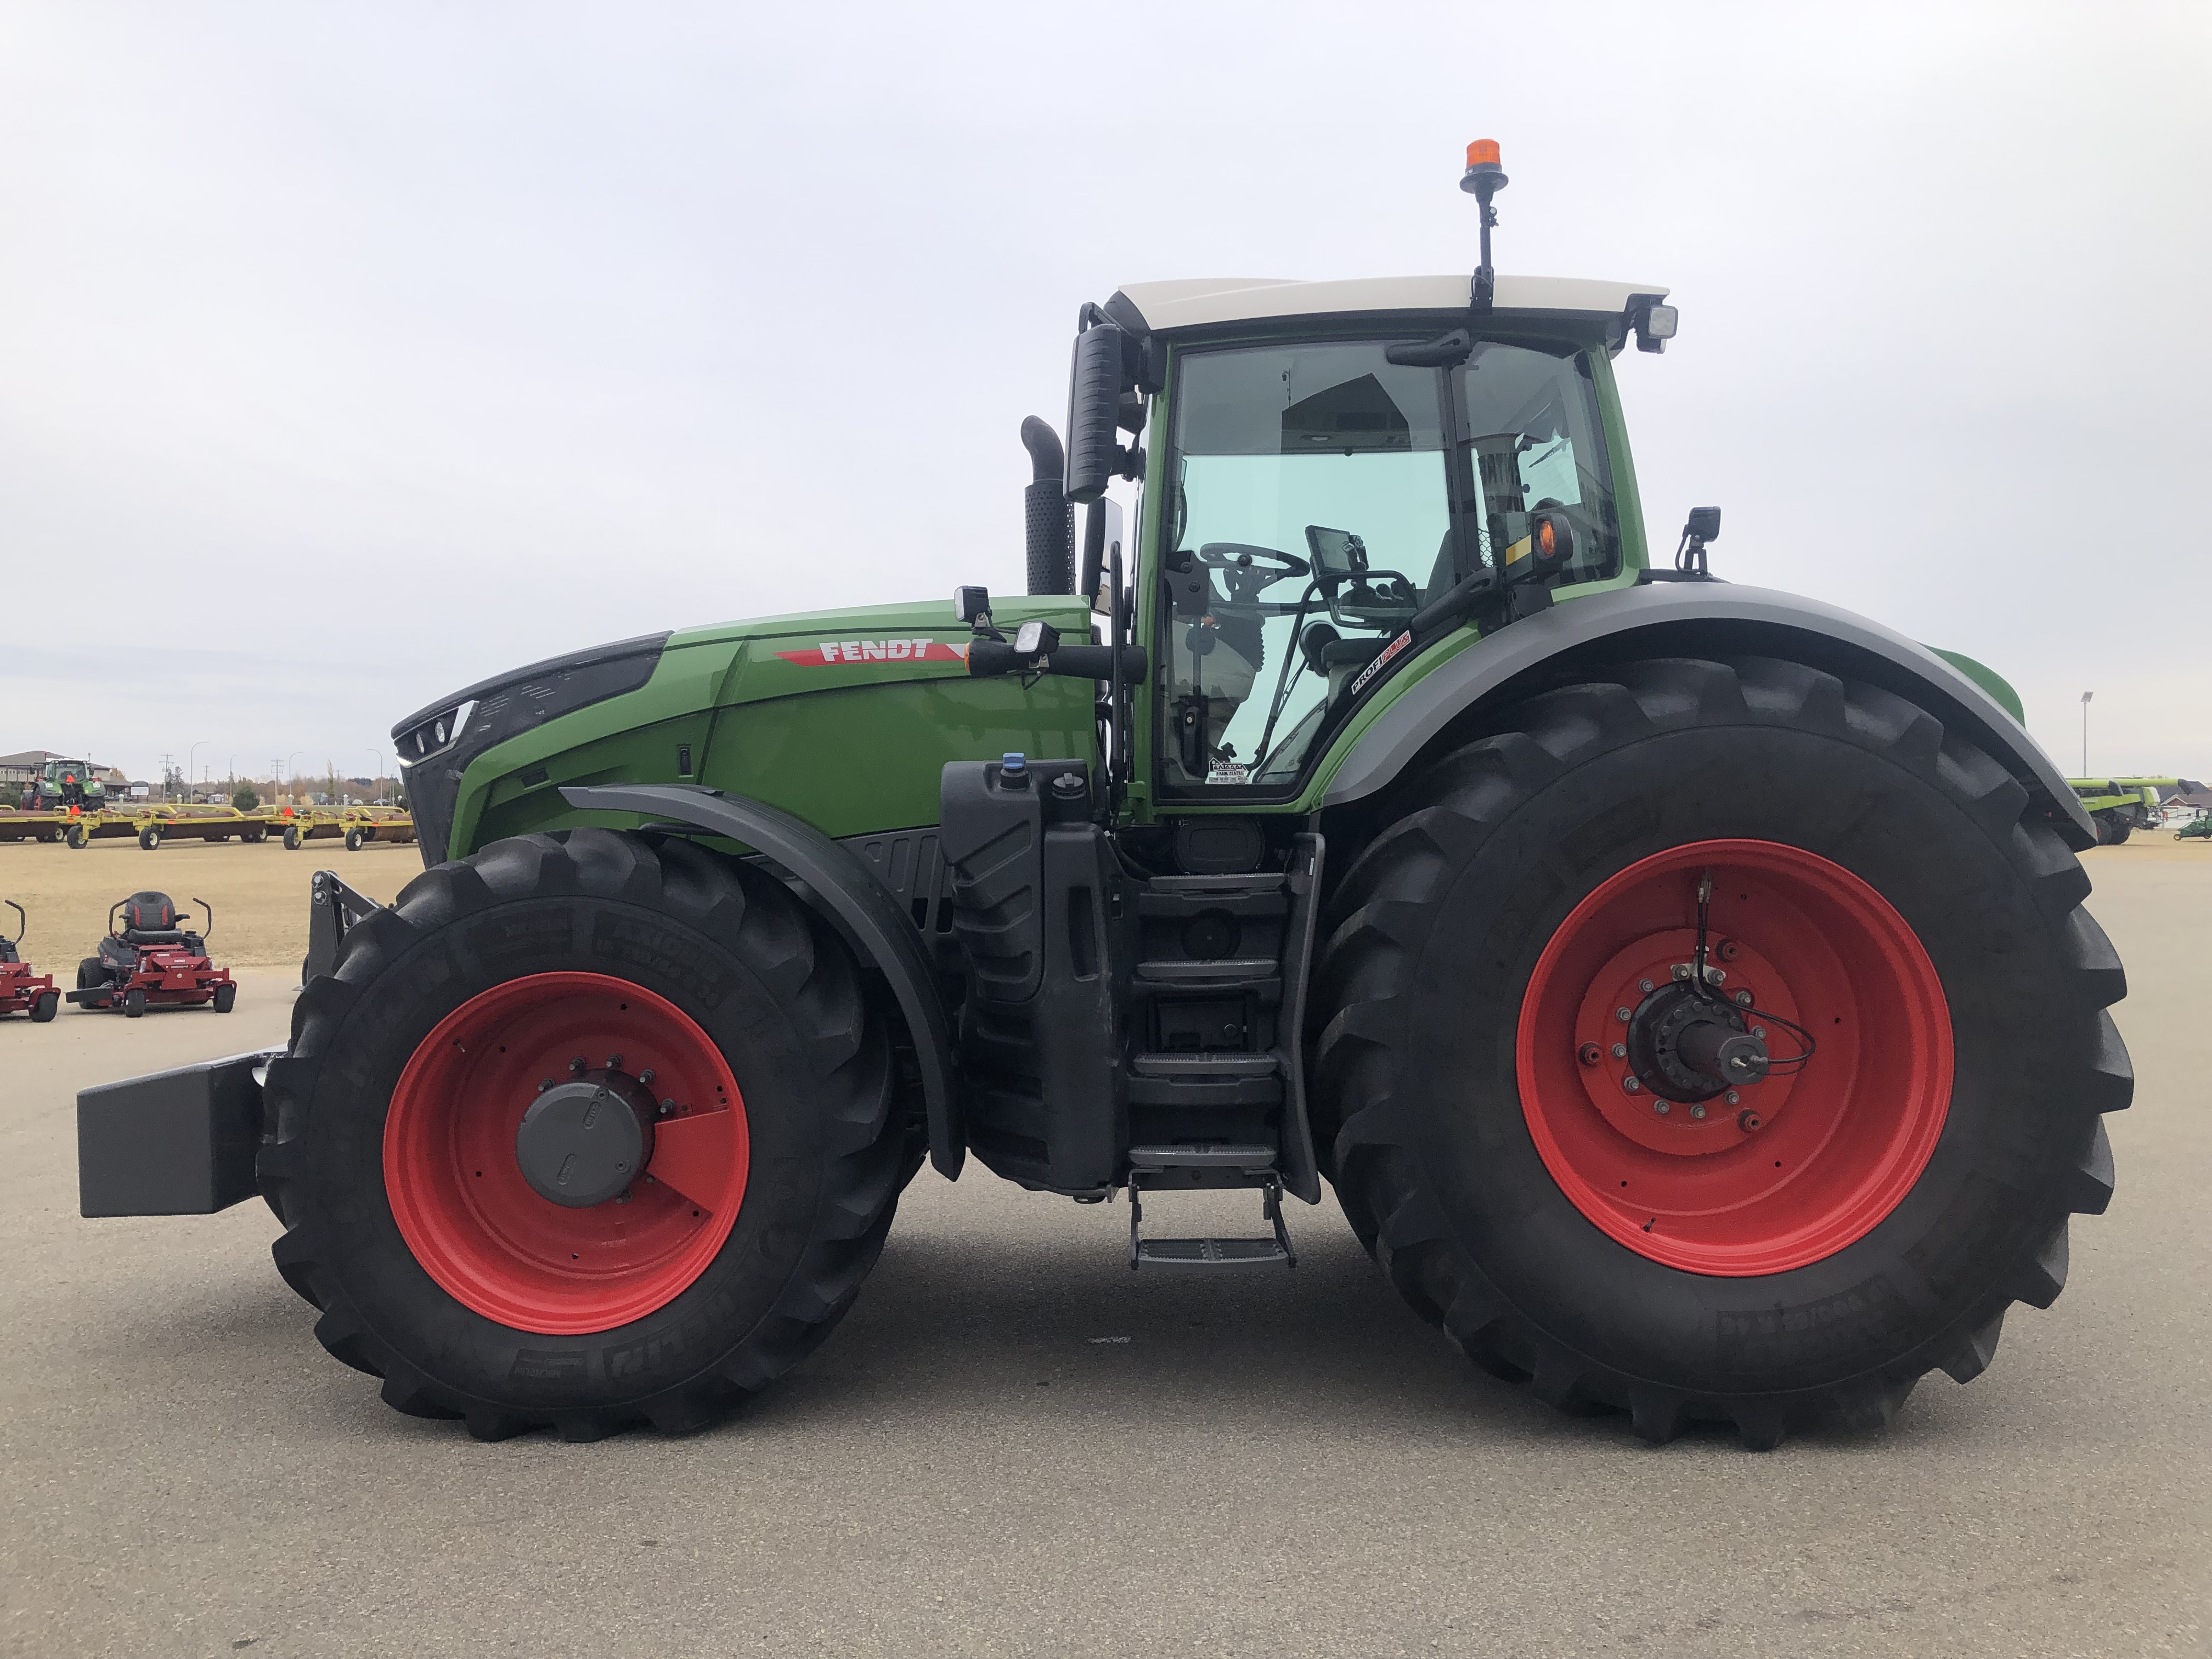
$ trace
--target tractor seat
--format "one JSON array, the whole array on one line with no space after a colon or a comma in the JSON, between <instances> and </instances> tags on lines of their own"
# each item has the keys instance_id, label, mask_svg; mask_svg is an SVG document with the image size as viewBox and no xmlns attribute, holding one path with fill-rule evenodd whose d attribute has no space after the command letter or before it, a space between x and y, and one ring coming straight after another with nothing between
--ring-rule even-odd
<instances>
[{"instance_id":1,"label":"tractor seat","mask_svg":"<svg viewBox=\"0 0 2212 1659\"><path fill-rule=\"evenodd\" d=\"M168 895L151 890L134 893L120 905L122 928L120 938L127 945L140 945L182 944L185 935L178 928L178 910Z\"/></svg>"},{"instance_id":2,"label":"tractor seat","mask_svg":"<svg viewBox=\"0 0 2212 1659\"><path fill-rule=\"evenodd\" d=\"M5 939L0 939L0 964L10 964L19 963L21 959L14 942Z\"/></svg>"},{"instance_id":3,"label":"tractor seat","mask_svg":"<svg viewBox=\"0 0 2212 1659\"><path fill-rule=\"evenodd\" d=\"M1300 637L1300 649L1310 666L1318 672L1352 665L1364 665L1373 659L1389 641L1382 636L1343 637L1332 624L1317 622L1309 626Z\"/></svg>"}]
</instances>

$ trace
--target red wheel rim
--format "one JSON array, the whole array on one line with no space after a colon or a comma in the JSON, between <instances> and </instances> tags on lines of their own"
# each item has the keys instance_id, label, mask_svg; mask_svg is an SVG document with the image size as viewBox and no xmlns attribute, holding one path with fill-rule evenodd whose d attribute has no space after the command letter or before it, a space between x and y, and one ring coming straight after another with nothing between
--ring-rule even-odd
<instances>
[{"instance_id":1,"label":"red wheel rim","mask_svg":"<svg viewBox=\"0 0 2212 1659\"><path fill-rule=\"evenodd\" d=\"M695 1022L668 1000L623 979L579 971L523 976L477 994L440 1023L412 1055L392 1095L382 1140L384 1176L393 1216L414 1257L444 1290L474 1311L513 1328L550 1335L609 1330L662 1308L696 1279L726 1243L744 1197L750 1139L738 1083L719 1048ZM542 1198L524 1176L515 1152L521 1117L546 1079L565 1079L574 1058L597 1068L617 1054L628 1076L653 1073L650 1091L667 1113L655 1122L651 1160L626 1197L581 1209Z\"/></svg>"},{"instance_id":2,"label":"red wheel rim","mask_svg":"<svg viewBox=\"0 0 2212 1659\"><path fill-rule=\"evenodd\" d=\"M1667 1266L1719 1277L1777 1273L1826 1258L1866 1234L1899 1204L1923 1171L1945 1123L1954 1058L1948 1008L1933 965L1910 927L1871 886L1831 860L1778 842L1721 839L1683 846L1638 861L1578 903L1547 945L1529 980L1517 1028L1516 1070L1525 1121L1545 1166L1578 1211L1618 1243ZM1729 947L1724 991L1750 990L1757 1006L1813 1030L1818 1051L1806 1067L1699 1103L1702 1112L1623 1087L1631 1068L1613 1052L1626 1030L1619 1016L1692 959L1700 872L1713 872L1709 943ZM1778 1060L1796 1049L1787 1029L1773 1031L1768 1044Z\"/></svg>"}]
</instances>

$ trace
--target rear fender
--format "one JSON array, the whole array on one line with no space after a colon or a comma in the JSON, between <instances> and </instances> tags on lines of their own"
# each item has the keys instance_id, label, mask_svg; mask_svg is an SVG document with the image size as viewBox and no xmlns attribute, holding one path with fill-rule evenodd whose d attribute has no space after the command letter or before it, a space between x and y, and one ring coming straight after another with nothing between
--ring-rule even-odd
<instances>
[{"instance_id":1,"label":"rear fender","mask_svg":"<svg viewBox=\"0 0 2212 1659\"><path fill-rule=\"evenodd\" d=\"M927 1114L931 1161L946 1179L957 1179L965 1158L965 1146L954 1086L953 1031L921 934L892 895L855 854L807 822L768 803L695 785L617 784L564 787L560 793L570 806L581 810L641 814L654 821L672 821L744 844L781 865L811 890L806 896L887 981L902 1015L919 1065Z\"/></svg>"},{"instance_id":2,"label":"rear fender","mask_svg":"<svg viewBox=\"0 0 2212 1659\"><path fill-rule=\"evenodd\" d=\"M2057 832L2077 852L2096 844L2095 827L2057 765L2004 707L1972 678L1934 652L1855 613L1794 595L1720 581L1629 587L1559 604L1462 651L1411 685L1359 735L1331 774L1321 802L1325 810L1349 805L1386 788L1399 775L1479 724L1483 711L1608 664L1647 657L1758 655L1778 658L1877 685L1913 702L1990 754L2018 778Z\"/></svg>"}]
</instances>

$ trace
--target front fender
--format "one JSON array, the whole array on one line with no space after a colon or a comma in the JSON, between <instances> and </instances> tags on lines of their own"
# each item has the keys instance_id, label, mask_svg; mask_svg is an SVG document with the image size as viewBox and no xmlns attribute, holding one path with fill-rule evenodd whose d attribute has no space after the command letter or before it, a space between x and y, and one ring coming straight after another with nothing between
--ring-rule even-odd
<instances>
[{"instance_id":1,"label":"front fender","mask_svg":"<svg viewBox=\"0 0 2212 1659\"><path fill-rule=\"evenodd\" d=\"M1361 733L1335 767L1322 795L1324 808L1353 802L1384 788L1467 711L1539 684L1547 674L1585 658L1595 664L1630 656L1753 654L1781 658L1881 686L1916 702L2005 763L2042 805L2055 830L2077 851L2097 844L2094 824L2057 767L2008 710L1973 679L1934 652L1856 614L1799 596L1718 581L1626 587L1559 604L1462 651L1412 684Z\"/></svg>"},{"instance_id":2,"label":"front fender","mask_svg":"<svg viewBox=\"0 0 2212 1659\"><path fill-rule=\"evenodd\" d=\"M560 793L571 806L581 810L641 814L656 820L672 820L740 843L775 860L808 886L888 981L905 1020L919 1066L927 1114L931 1161L948 1180L958 1177L966 1148L954 1085L953 1033L921 936L890 895L854 854L804 820L769 804L696 785L616 784L564 787Z\"/></svg>"}]
</instances>

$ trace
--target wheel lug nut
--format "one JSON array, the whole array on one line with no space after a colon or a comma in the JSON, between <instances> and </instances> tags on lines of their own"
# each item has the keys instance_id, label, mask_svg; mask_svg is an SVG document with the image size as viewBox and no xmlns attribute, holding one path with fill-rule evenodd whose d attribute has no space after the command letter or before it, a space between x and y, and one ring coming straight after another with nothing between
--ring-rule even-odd
<instances>
[{"instance_id":1,"label":"wheel lug nut","mask_svg":"<svg viewBox=\"0 0 2212 1659\"><path fill-rule=\"evenodd\" d=\"M1583 1043L1578 1049L1578 1058L1581 1064L1586 1066L1596 1066L1602 1058L1601 1048L1595 1043Z\"/></svg>"},{"instance_id":2,"label":"wheel lug nut","mask_svg":"<svg viewBox=\"0 0 2212 1659\"><path fill-rule=\"evenodd\" d=\"M1753 1026L1751 1035L1760 1039L1765 1039L1767 1034L1765 1026Z\"/></svg>"},{"instance_id":3,"label":"wheel lug nut","mask_svg":"<svg viewBox=\"0 0 2212 1659\"><path fill-rule=\"evenodd\" d=\"M650 1069L647 1069L640 1073L638 1079L639 1083L642 1085L650 1086L655 1079L655 1073Z\"/></svg>"},{"instance_id":4,"label":"wheel lug nut","mask_svg":"<svg viewBox=\"0 0 2212 1659\"><path fill-rule=\"evenodd\" d=\"M1751 1006L1753 1000L1750 990L1740 989L1733 994L1737 1005L1747 1007Z\"/></svg>"},{"instance_id":5,"label":"wheel lug nut","mask_svg":"<svg viewBox=\"0 0 2212 1659\"><path fill-rule=\"evenodd\" d=\"M1706 1115L1706 1109L1702 1103L1691 1105L1689 1115L1693 1119L1702 1121Z\"/></svg>"},{"instance_id":6,"label":"wheel lug nut","mask_svg":"<svg viewBox=\"0 0 2212 1659\"><path fill-rule=\"evenodd\" d=\"M1686 980L1690 977L1691 970L1688 964L1673 964L1671 970L1673 979L1679 981Z\"/></svg>"},{"instance_id":7,"label":"wheel lug nut","mask_svg":"<svg viewBox=\"0 0 2212 1659\"><path fill-rule=\"evenodd\" d=\"M1615 1042L1611 1047L1611 1054L1614 1059L1625 1059L1626 1053L1626 1048L1625 1043Z\"/></svg>"},{"instance_id":8,"label":"wheel lug nut","mask_svg":"<svg viewBox=\"0 0 2212 1659\"><path fill-rule=\"evenodd\" d=\"M1628 1023L1632 1018L1632 1011L1625 1006L1616 1008L1616 1018L1622 1023Z\"/></svg>"},{"instance_id":9,"label":"wheel lug nut","mask_svg":"<svg viewBox=\"0 0 2212 1659\"><path fill-rule=\"evenodd\" d=\"M556 1079L550 1078L542 1079L538 1087L538 1091L543 1092L550 1090L556 1086Z\"/></svg>"},{"instance_id":10,"label":"wheel lug nut","mask_svg":"<svg viewBox=\"0 0 2212 1659\"><path fill-rule=\"evenodd\" d=\"M1726 1092L1725 1098L1727 1103L1732 1106L1739 1103L1740 1097L1738 1091L1731 1089Z\"/></svg>"},{"instance_id":11,"label":"wheel lug nut","mask_svg":"<svg viewBox=\"0 0 2212 1659\"><path fill-rule=\"evenodd\" d=\"M1639 980L1639 988L1643 993L1649 994L1655 989L1654 981L1648 978Z\"/></svg>"},{"instance_id":12,"label":"wheel lug nut","mask_svg":"<svg viewBox=\"0 0 2212 1659\"><path fill-rule=\"evenodd\" d=\"M664 1116L672 1115L676 1111L677 1103L673 1098L661 1100L659 1109L659 1115Z\"/></svg>"},{"instance_id":13,"label":"wheel lug nut","mask_svg":"<svg viewBox=\"0 0 2212 1659\"><path fill-rule=\"evenodd\" d=\"M1633 1075L1623 1078L1621 1085L1626 1092L1632 1095L1640 1092L1642 1085L1638 1079Z\"/></svg>"},{"instance_id":14,"label":"wheel lug nut","mask_svg":"<svg viewBox=\"0 0 2212 1659\"><path fill-rule=\"evenodd\" d=\"M583 1057L580 1056L572 1059L568 1064L568 1070L573 1074L580 1074L587 1069L587 1063Z\"/></svg>"},{"instance_id":15,"label":"wheel lug nut","mask_svg":"<svg viewBox=\"0 0 2212 1659\"><path fill-rule=\"evenodd\" d=\"M606 1063L607 1069L613 1071L620 1071L623 1066L624 1056L617 1053L610 1056Z\"/></svg>"},{"instance_id":16,"label":"wheel lug nut","mask_svg":"<svg viewBox=\"0 0 2212 1659\"><path fill-rule=\"evenodd\" d=\"M1670 1103L1663 1099L1655 1099L1653 1104L1655 1114L1663 1116L1668 1115L1671 1110Z\"/></svg>"}]
</instances>

